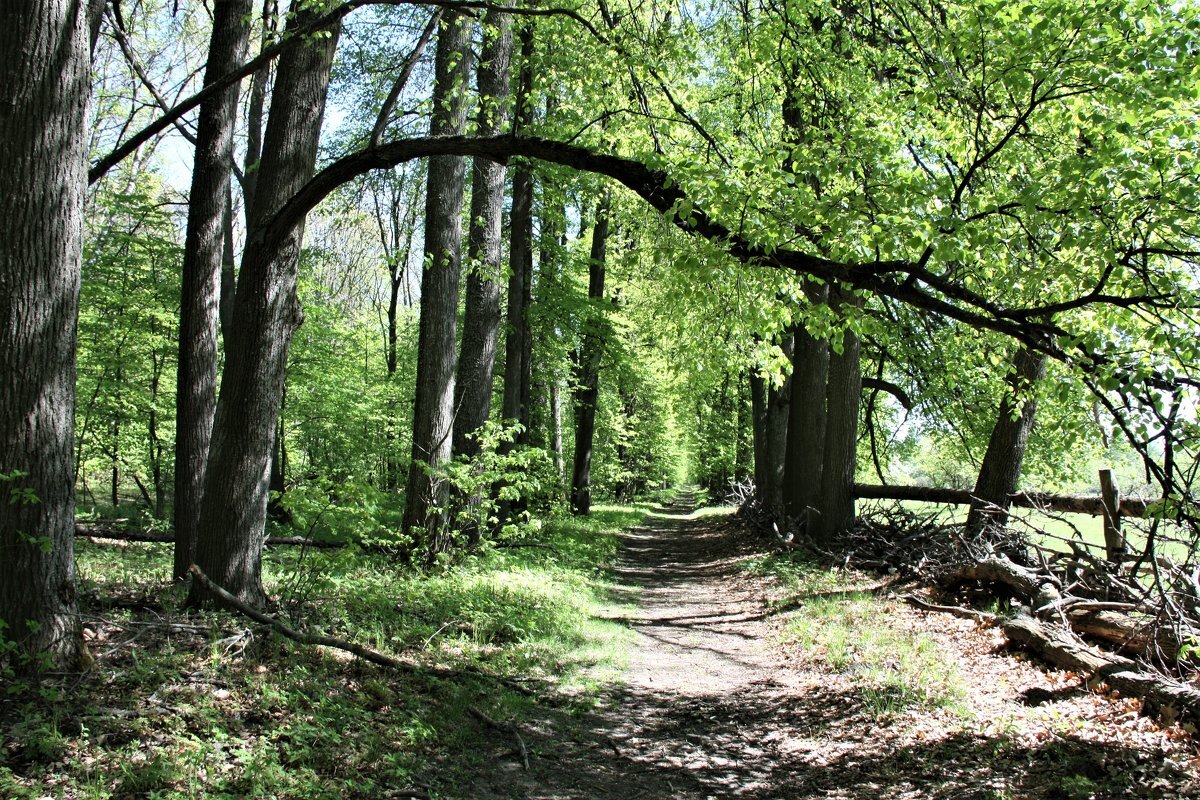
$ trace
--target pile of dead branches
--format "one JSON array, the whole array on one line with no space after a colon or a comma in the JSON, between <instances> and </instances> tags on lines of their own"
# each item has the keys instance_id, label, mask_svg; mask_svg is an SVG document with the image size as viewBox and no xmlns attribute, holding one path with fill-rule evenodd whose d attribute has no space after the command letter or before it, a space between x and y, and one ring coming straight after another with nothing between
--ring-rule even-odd
<instances>
[{"instance_id":1,"label":"pile of dead branches","mask_svg":"<svg viewBox=\"0 0 1200 800\"><path fill-rule=\"evenodd\" d=\"M1086 674L1090 682L1145 699L1148 710L1200 725L1200 566L1191 558L1181 562L1155 552L1151 545L1141 554L1113 563L1080 538L1065 538L1037 530L1026 520L1012 518L1009 526L972 534L944 514L916 514L899 506L878 508L866 514L832 549L806 544L837 565L906 576L933 588L940 602L911 597L916 606L963 615L1002 628L1010 639L1051 663ZM1150 530L1144 538L1153 545L1154 535Z\"/></svg>"}]
</instances>

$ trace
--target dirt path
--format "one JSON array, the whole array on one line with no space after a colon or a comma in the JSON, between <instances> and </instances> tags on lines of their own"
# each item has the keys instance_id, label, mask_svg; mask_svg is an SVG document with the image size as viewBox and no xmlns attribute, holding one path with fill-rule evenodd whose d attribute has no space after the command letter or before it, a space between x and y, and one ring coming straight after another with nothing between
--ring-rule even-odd
<instances>
[{"instance_id":1,"label":"dirt path","mask_svg":"<svg viewBox=\"0 0 1200 800\"><path fill-rule=\"evenodd\" d=\"M1193 752L1188 744L1137 717L1132 707L1087 694L1072 675L1050 674L1010 654L998 652L993 634L951 617L925 617L898 603L886 612L936 640L939 654L969 679L968 712L947 709L908 711L881 719L867 710L855 675L834 673L817 658L785 643L782 617L765 613L767 599L780 593L769 578L748 575L740 564L762 547L731 516L693 516L690 497L683 496L644 526L627 531L615 577L637 603L637 614L625 620L636 632L636 643L624 684L605 697L596 711L579 716L555 713L522 729L531 754L528 770L500 748L470 793L479 798L726 798L1007 798L1200 797Z\"/></svg>"}]
</instances>

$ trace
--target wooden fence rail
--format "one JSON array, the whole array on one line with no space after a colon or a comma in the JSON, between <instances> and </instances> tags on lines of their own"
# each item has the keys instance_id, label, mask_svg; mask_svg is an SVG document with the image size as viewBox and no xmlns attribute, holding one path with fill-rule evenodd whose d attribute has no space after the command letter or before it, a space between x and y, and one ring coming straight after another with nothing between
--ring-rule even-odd
<instances>
[{"instance_id":1,"label":"wooden fence rail","mask_svg":"<svg viewBox=\"0 0 1200 800\"><path fill-rule=\"evenodd\" d=\"M970 505L973 497L973 491L933 487L855 484L854 495L861 499L881 499L908 500L950 504ZM1022 492L1009 496L1013 506L1051 510L1059 512L1088 514L1094 516L1105 516L1104 499L1099 495L1081 495L1034 492ZM1119 499L1119 516L1143 518L1151 501L1137 498L1123 497Z\"/></svg>"}]
</instances>

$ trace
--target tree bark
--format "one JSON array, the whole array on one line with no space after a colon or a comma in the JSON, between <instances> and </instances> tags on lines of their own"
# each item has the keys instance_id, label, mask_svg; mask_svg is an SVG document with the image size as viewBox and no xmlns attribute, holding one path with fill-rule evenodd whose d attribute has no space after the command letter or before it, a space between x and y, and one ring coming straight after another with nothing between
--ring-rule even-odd
<instances>
[{"instance_id":1,"label":"tree bark","mask_svg":"<svg viewBox=\"0 0 1200 800\"><path fill-rule=\"evenodd\" d=\"M1009 497L1016 489L1029 437L1035 422L1037 384L1044 374L1046 356L1023 347L1016 352L1012 369L1006 378L1006 390L1001 402L973 494L974 498L966 523L968 532L979 533L989 527L1005 528L1008 515Z\"/></svg>"},{"instance_id":2,"label":"tree bark","mask_svg":"<svg viewBox=\"0 0 1200 800\"><path fill-rule=\"evenodd\" d=\"M412 539L412 548L425 547L430 557L448 546L447 485L432 473L451 458L455 392L456 338L460 275L461 212L464 193L464 159L453 155L429 159L425 216L425 265L422 280L412 452L407 485L403 532ZM469 70L470 37L467 16L446 13L441 24L435 58L435 80L430 131L432 136L462 134L466 119L465 91Z\"/></svg>"},{"instance_id":3,"label":"tree bark","mask_svg":"<svg viewBox=\"0 0 1200 800\"><path fill-rule=\"evenodd\" d=\"M585 323L578 365L578 378L575 396L575 442L571 502L573 512L578 515L590 514L591 498L591 464L599 388L599 375L604 343L600 330L601 301L604 295L607 239L609 231L608 200L607 196L600 202L594 227L589 260L589 283L588 296L592 306L590 318Z\"/></svg>"},{"instance_id":4,"label":"tree bark","mask_svg":"<svg viewBox=\"0 0 1200 800\"><path fill-rule=\"evenodd\" d=\"M784 484L793 376L788 374L779 387L768 385L766 389L765 448L765 464L766 484L762 496L766 507L773 518L784 514ZM784 333L780 343L781 351L789 361L794 357L795 335L789 331Z\"/></svg>"},{"instance_id":5,"label":"tree bark","mask_svg":"<svg viewBox=\"0 0 1200 800\"><path fill-rule=\"evenodd\" d=\"M504 202L505 166L487 159L477 158L473 161L471 206L468 240L468 258L463 337L456 391L458 410L454 427L454 454L474 455L479 449L470 437L488 418L492 401L494 367L500 322L501 221ZM488 135L499 133L506 125L512 38L510 16L490 11L484 21L486 37L478 69L477 84L480 103L478 126L481 133Z\"/></svg>"},{"instance_id":6,"label":"tree bark","mask_svg":"<svg viewBox=\"0 0 1200 800\"><path fill-rule=\"evenodd\" d=\"M174 527L176 533L172 577L182 581L195 558L196 528L200 508L205 469L216 406L222 268L225 254L226 225L231 223L230 184L239 86L234 84L201 105L197 131L182 270L178 365L177 370ZM216 0L213 9L213 25L204 82L210 84L243 62L248 42L251 0Z\"/></svg>"},{"instance_id":7,"label":"tree bark","mask_svg":"<svg viewBox=\"0 0 1200 800\"><path fill-rule=\"evenodd\" d=\"M852 526L855 518L854 487L858 433L859 404L862 388L859 339L854 331L847 329L843 333L842 352L830 354L826 395L825 443L818 516L814 532L816 540L828 544ZM858 304L859 300L853 294L835 286L830 292L830 301L835 308Z\"/></svg>"},{"instance_id":8,"label":"tree bark","mask_svg":"<svg viewBox=\"0 0 1200 800\"><path fill-rule=\"evenodd\" d=\"M76 328L79 292L86 171L85 111L90 88L89 26L84 4L67 0L39 0L35 3L8 3L0 13L0 51L7 65L5 79L0 82L0 164L0 372L5 386L0 393L0 595L0 637L16 642L17 656L9 662L18 669L74 668L83 649L75 596L73 543L74 503L73 467Z\"/></svg>"},{"instance_id":9,"label":"tree bark","mask_svg":"<svg viewBox=\"0 0 1200 800\"><path fill-rule=\"evenodd\" d=\"M473 161L471 206L468 239L468 262L462 346L458 367L453 449L455 455L473 457L479 453L479 446L473 435L484 425L490 414L494 383L494 368L501 319L500 298L502 213L504 204L505 166L492 161L478 158ZM484 41L477 73L477 87L479 99L478 129L486 136L503 131L508 118L509 80L512 45L511 19L509 15L489 11L484 21ZM465 532L469 544L478 543L481 534L473 513L468 513ZM472 509L480 504L481 497L477 494L463 499Z\"/></svg>"},{"instance_id":10,"label":"tree bark","mask_svg":"<svg viewBox=\"0 0 1200 800\"><path fill-rule=\"evenodd\" d=\"M502 407L502 417L507 421L517 421L528 429L530 421L524 388L528 368L525 363L527 339L530 335L525 286L532 269L533 191L532 167L525 162L517 166L513 176L510 242L510 271L506 315L505 368ZM520 30L521 64L516 101L517 105L514 132L519 133L531 121L530 94L532 87L532 68L533 40L531 24L527 20Z\"/></svg>"},{"instance_id":11,"label":"tree bark","mask_svg":"<svg viewBox=\"0 0 1200 800\"><path fill-rule=\"evenodd\" d=\"M234 309L234 334L227 350L206 470L197 536L196 564L245 603L262 604L266 598L261 582L261 557L265 528L271 455L283 392L288 348L302 315L296 293L297 267L305 220L302 215L274 240L264 235L264 226L312 175L338 31L334 29L329 36L286 51L279 64L253 208ZM211 600L194 584L188 602L197 603ZM295 14L291 26L301 27L311 19L311 11Z\"/></svg>"},{"instance_id":12,"label":"tree bark","mask_svg":"<svg viewBox=\"0 0 1200 800\"><path fill-rule=\"evenodd\" d=\"M829 367L829 343L813 338L801 323L794 327L795 340L784 476L784 502L787 515L803 526L813 524L820 497L826 434L826 396ZM810 287L808 291L810 301L815 304L826 302L827 287Z\"/></svg>"}]
</instances>

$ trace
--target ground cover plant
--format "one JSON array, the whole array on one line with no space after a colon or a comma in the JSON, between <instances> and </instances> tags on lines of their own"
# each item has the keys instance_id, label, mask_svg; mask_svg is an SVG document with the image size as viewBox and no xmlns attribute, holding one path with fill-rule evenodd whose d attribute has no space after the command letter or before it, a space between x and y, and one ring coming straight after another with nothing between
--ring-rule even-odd
<instances>
[{"instance_id":1,"label":"ground cover plant","mask_svg":"<svg viewBox=\"0 0 1200 800\"><path fill-rule=\"evenodd\" d=\"M277 614L296 623L412 660L412 673L392 672L333 650L296 645L241 617L219 612L186 613L180 608L186 590L170 582L170 544L81 542L77 565L92 663L87 673L6 681L0 753L0 795L7 797L257 796L300 797L380 796L407 787L441 796L462 796L452 787L478 766L479 744L501 737L518 747L502 726L527 715L550 685L582 704L623 668L629 632L606 618L623 613L608 593L618 528L641 521L643 510L602 505L590 518L550 520L538 533L538 547L490 549L450 568L421 573L399 567L385 555L343 550L272 549L267 559L269 586L280 599ZM422 673L421 665L463 672L455 678Z\"/></svg>"}]
</instances>

